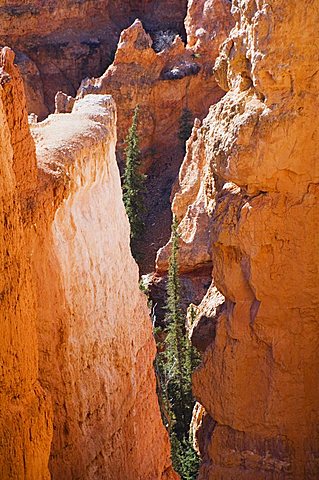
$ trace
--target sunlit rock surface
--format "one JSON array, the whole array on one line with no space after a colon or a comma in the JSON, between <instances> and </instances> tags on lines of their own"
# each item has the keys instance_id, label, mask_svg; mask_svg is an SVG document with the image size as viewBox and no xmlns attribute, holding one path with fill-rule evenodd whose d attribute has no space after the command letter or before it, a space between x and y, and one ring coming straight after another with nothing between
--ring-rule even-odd
<instances>
[{"instance_id":1,"label":"sunlit rock surface","mask_svg":"<svg viewBox=\"0 0 319 480\"><path fill-rule=\"evenodd\" d=\"M116 110L111 96L89 96L75 103L72 114L51 115L45 122L37 123L35 118L29 118L36 147L30 134L22 80L15 65L13 52L7 48L1 51L0 79L1 157L0 223L1 243L0 311L2 340L0 346L1 383L0 400L0 475L1 479L55 479L178 479L171 466L168 436L162 423L157 398L153 363L155 348L146 300L138 286L138 269L131 255L129 245L129 224L123 207L119 173L115 158L116 128Z\"/></svg>"},{"instance_id":2,"label":"sunlit rock surface","mask_svg":"<svg viewBox=\"0 0 319 480\"><path fill-rule=\"evenodd\" d=\"M42 207L39 222L41 228L34 254L34 264L38 279L38 324L40 351L40 378L43 384L52 394L54 405L54 437L52 446L50 466L53 478L114 479L175 478L170 466L168 437L162 424L157 400L153 362L155 347L145 296L140 292L138 285L138 269L131 255L129 245L129 226L122 201L119 173L115 157L116 129L116 110L111 96L90 95L75 103L72 114L51 115L46 121L32 126L32 133L36 142L38 163L45 191L41 196ZM61 192L63 199L52 212L46 197L48 181L54 192Z\"/></svg>"},{"instance_id":3,"label":"sunlit rock surface","mask_svg":"<svg viewBox=\"0 0 319 480\"><path fill-rule=\"evenodd\" d=\"M53 0L26 0L22 2L3 0L0 6L0 45L8 45L19 52L17 60L25 81L28 109L42 119L54 110L54 97L57 91L62 90L69 95L74 95L83 77L101 75L112 61L121 31L126 28L138 17L142 20L149 31L154 33L160 30L171 30L186 36L183 23L187 8L187 0L122 0L118 1L102 0L61 0L57 2Z\"/></svg>"},{"instance_id":4,"label":"sunlit rock surface","mask_svg":"<svg viewBox=\"0 0 319 480\"><path fill-rule=\"evenodd\" d=\"M38 382L38 348L36 330L36 283L31 267L32 244L34 237L30 214L34 198L29 194L36 181L36 163L34 143L29 133L23 86L22 81L14 64L14 54L9 48L0 50L0 332L1 336L0 347L0 478L28 480L49 479L48 463L52 433L52 410L48 392L45 392Z\"/></svg>"},{"instance_id":5,"label":"sunlit rock surface","mask_svg":"<svg viewBox=\"0 0 319 480\"><path fill-rule=\"evenodd\" d=\"M203 460L199 480L242 479L246 480L291 479L313 479L319 476L318 414L319 410L318 365L318 200L318 53L316 44L319 13L317 1L309 1L306 6L298 1L279 1L233 1L232 11L236 25L223 45L215 66L216 78L227 93L211 110L206 119L195 127L179 177L172 209L180 221L182 269L184 257L188 269L190 257L195 265L208 254L213 265L213 283L199 308L193 329L194 343L204 352L202 364L193 377L194 394L207 412L194 415L194 424ZM158 263L167 261L165 249L158 258ZM220 292L225 298L224 304L220 304Z\"/></svg>"}]
</instances>

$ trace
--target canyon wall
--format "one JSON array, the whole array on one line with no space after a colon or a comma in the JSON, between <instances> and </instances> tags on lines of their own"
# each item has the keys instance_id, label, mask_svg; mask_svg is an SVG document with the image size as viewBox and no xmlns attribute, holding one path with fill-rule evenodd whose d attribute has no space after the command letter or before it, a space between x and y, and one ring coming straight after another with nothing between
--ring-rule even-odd
<instances>
[{"instance_id":1,"label":"canyon wall","mask_svg":"<svg viewBox=\"0 0 319 480\"><path fill-rule=\"evenodd\" d=\"M0 52L0 239L0 331L1 335L0 350L0 478L28 480L49 479L48 461L52 434L52 417L51 404L48 393L44 392L38 381L38 348L36 330L36 283L30 267L32 234L32 226L29 213L32 203L29 193L36 178L36 165L34 145L28 127L22 81L13 62L13 52L8 49Z\"/></svg>"},{"instance_id":2,"label":"canyon wall","mask_svg":"<svg viewBox=\"0 0 319 480\"><path fill-rule=\"evenodd\" d=\"M147 190L146 201L147 211L145 222L147 226L140 249L145 255L139 262L142 274L153 270L156 251L169 237L171 219L170 210L170 193L184 154L184 145L179 139L180 120L184 109L188 109L192 118L198 117L202 119L207 114L209 106L217 102L224 93L217 84L213 74L213 67L216 57L219 43L226 38L233 24L228 0L211 0L208 5L188 3L188 15L185 25L189 44L185 45L180 37L161 35L154 39L146 32L142 23L138 20L121 34L114 61L101 77L86 79L82 82L77 94L78 99L90 93L107 93L113 96L117 104L119 117L117 153L120 165L123 165L123 153L125 146L125 139L131 122L134 108L139 104L139 136L142 153L142 169L147 172ZM211 23L201 17L203 10L211 12ZM62 100L62 107L56 111L67 111L71 107Z\"/></svg>"},{"instance_id":3,"label":"canyon wall","mask_svg":"<svg viewBox=\"0 0 319 480\"><path fill-rule=\"evenodd\" d=\"M33 140L29 131L23 86L17 67L13 63L14 53L6 47L1 53L0 87L1 141L1 332L3 336L0 351L1 366L0 421L0 475L2 479L58 479L147 479L170 480L178 478L171 467L169 440L161 419L157 398L153 363L155 347L146 299L138 288L138 269L131 255L129 245L129 225L122 202L120 179L115 156L116 132L116 110L112 97L99 95L89 96L75 103L72 114L51 115L45 122L31 125Z\"/></svg>"},{"instance_id":4,"label":"canyon wall","mask_svg":"<svg viewBox=\"0 0 319 480\"><path fill-rule=\"evenodd\" d=\"M140 108L140 130L141 146L146 166L156 160L156 156L164 150L169 157L169 151L179 153L178 122L184 108L188 108L194 116L202 117L206 115L209 105L216 102L222 95L222 91L215 81L212 70L208 73L202 64L202 59L194 57L193 50L186 48L180 37L165 42L165 38L162 39L164 46L158 53L153 48L153 40L145 30L141 22L137 20L132 26L122 32L113 63L100 78L87 79L83 81L78 93L78 97L82 97L89 93L111 93L118 105L119 117L118 147L120 156L123 151L123 144L132 119L132 112L137 104Z\"/></svg>"},{"instance_id":5,"label":"canyon wall","mask_svg":"<svg viewBox=\"0 0 319 480\"><path fill-rule=\"evenodd\" d=\"M215 0L195 2L183 0L143 1L124 0L114 3L107 0L76 2L66 1L60 2L33 0L20 5L6 0L0 8L0 44L10 44L17 52L17 62L25 82L28 110L38 115L42 121L54 108L54 98L58 90L74 97L80 82L85 78L78 93L78 98L88 93L112 94L118 107L118 158L123 166L124 142L135 105L140 104L140 134L144 170L148 171L146 203L148 207L145 222L147 227L140 250L144 251L144 258L139 263L143 273L152 271L156 252L168 239L170 228L170 192L184 154L183 144L178 140L179 122L183 109L188 108L192 116L202 118L207 114L209 106L221 98L223 91L216 83L213 73L213 67L220 42L226 38L232 25L229 0ZM73 102L60 94L56 103L56 112L71 111ZM137 22L120 35L121 30L131 24L138 17L143 23ZM171 46L167 38L174 39L174 33L180 35ZM114 63L107 69L115 55ZM188 41L186 47L181 39ZM117 52L116 45L120 36Z\"/></svg>"},{"instance_id":6,"label":"canyon wall","mask_svg":"<svg viewBox=\"0 0 319 480\"><path fill-rule=\"evenodd\" d=\"M139 126L138 131L142 153L143 170L147 172L147 217L145 222L150 228L146 229L140 249L144 254L144 258L140 260L140 266L143 273L152 271L156 250L168 239L170 228L170 192L183 156L183 144L178 140L179 121L184 107L188 108L193 114L202 118L207 114L209 104L216 102L222 94L213 77L212 72L208 75L201 69L200 62L193 58L191 51L187 50L178 36L173 44L162 52L156 53L152 47L152 39L145 31L141 22L137 21L122 33L114 61L102 77L83 81L77 96L81 97L91 93L110 93L115 98L119 114L117 151L120 165L123 165L125 140L132 118L132 113L136 105L139 105Z\"/></svg>"},{"instance_id":7,"label":"canyon wall","mask_svg":"<svg viewBox=\"0 0 319 480\"><path fill-rule=\"evenodd\" d=\"M106 0L86 0L76 1L66 0L57 2L52 0L29 0L19 3L8 0L4 0L0 7L0 45L9 45L18 53L17 60L25 81L29 112L35 112L42 120L54 107L54 96L59 89L69 94L74 95L82 79L88 76L101 75L112 61L121 30L129 26L137 17L143 20L148 31L154 32L159 29L171 29L185 36L183 21L186 14L187 0L162 0L160 3L154 0L122 0L118 2Z\"/></svg>"},{"instance_id":8,"label":"canyon wall","mask_svg":"<svg viewBox=\"0 0 319 480\"><path fill-rule=\"evenodd\" d=\"M202 363L193 376L193 388L198 404L194 413L193 426L203 461L199 476L200 480L234 479L253 480L284 479L309 480L319 477L319 395L318 372L319 365L318 286L318 145L318 33L319 7L315 0L304 3L297 1L233 0L232 11L236 24L222 47L215 65L215 77L227 93L210 111L203 123L196 121L180 173L172 208L180 222L180 262L190 272L204 262L212 261L212 284L197 311L197 317L192 328L193 343L203 352ZM159 253L158 265L166 265L169 245Z\"/></svg>"},{"instance_id":9,"label":"canyon wall","mask_svg":"<svg viewBox=\"0 0 319 480\"><path fill-rule=\"evenodd\" d=\"M174 191L173 210L179 220L181 273L190 281L193 299L211 283L190 327L194 345L203 353L202 363L192 378L197 402L192 426L203 461L198 480L309 480L319 477L318 296L318 98L318 3L276 0L232 0L232 12L236 23L220 51L214 72L220 87L227 92L224 98L211 72L218 44L228 34L224 22L213 23L214 15L228 17L230 4L227 0L190 1L186 24L188 47L177 38L165 51L156 53L140 21L122 33L114 64L99 78L83 82L71 113L51 115L45 122L31 126L37 146L37 167L34 145L28 129L23 87L10 50L2 50L0 76L1 157L0 196L1 307L0 478L49 479L48 462L53 423L50 470L54 479L176 479L171 467L167 434L162 426L155 391L155 379L152 366L155 350L145 299L137 288L138 270L129 253L129 229L122 202L115 156L116 116L113 100L104 93L113 93L119 105L120 153L135 103L141 103L141 134L145 168L150 174L150 197L159 207L152 209L155 225L146 241L151 244L169 224L157 199L167 199L183 149L175 143L182 106L191 107L193 114L202 118L209 103L215 103L204 121L196 120ZM68 68L75 78L65 80L66 93L73 93L84 71L102 67L99 41L91 34L97 26L93 2L85 1L60 10L53 1L18 7L8 2L1 6L3 42L14 30L26 73L31 77L29 95L37 95L37 82L49 82L35 102L48 111L47 100L63 82ZM166 274L169 244L160 251L157 260L158 276ZM43 31L43 44L36 39L37 16L49 31ZM109 10L101 9L101 31L109 22ZM83 70L73 53L85 49ZM67 60L62 69L54 63L59 55ZM46 66L34 65L31 50ZM26 30L35 37L27 50ZM95 67L84 65L90 57ZM71 30L65 30L64 14Z\"/></svg>"},{"instance_id":10,"label":"canyon wall","mask_svg":"<svg viewBox=\"0 0 319 480\"><path fill-rule=\"evenodd\" d=\"M38 237L33 259L38 281L38 323L40 354L40 379L45 388L51 392L54 404L54 432L50 465L53 478L76 479L116 479L173 478L169 456L169 441L161 420L157 399L153 362L155 347L145 296L140 292L138 285L138 268L131 255L129 245L129 226L122 201L120 181L115 155L116 133L116 119L115 104L110 96L90 95L75 103L72 114L51 115L45 122L31 126L36 143L38 163L43 183ZM61 185L64 199L56 209L47 199L48 185L52 178L54 182L55 201Z\"/></svg>"},{"instance_id":11,"label":"canyon wall","mask_svg":"<svg viewBox=\"0 0 319 480\"><path fill-rule=\"evenodd\" d=\"M118 107L119 120L118 137L118 149L121 158L123 151L123 145L132 117L132 113L136 105L140 105L140 137L143 156L144 168L157 161L157 157L163 150L167 157L180 154L178 135L178 121L184 108L188 108L194 117L202 118L207 114L209 106L217 101L223 95L223 91L216 82L212 69L217 56L220 43L226 38L233 24L229 0L206 0L206 2L188 2L187 16L185 20L185 27L188 43L184 44L180 36L164 34L156 36L149 35L147 22L137 20L121 34L113 62L100 78L84 79L76 95L80 98L90 93L112 94ZM159 15L158 22L165 23ZM160 10L165 10L165 5L161 5ZM206 19L209 15L210 23Z\"/></svg>"}]
</instances>

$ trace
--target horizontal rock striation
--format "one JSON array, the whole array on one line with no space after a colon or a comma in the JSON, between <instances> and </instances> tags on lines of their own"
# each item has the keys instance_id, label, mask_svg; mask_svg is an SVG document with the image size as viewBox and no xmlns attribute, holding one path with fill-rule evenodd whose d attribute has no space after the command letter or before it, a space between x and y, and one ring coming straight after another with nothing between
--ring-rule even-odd
<instances>
[{"instance_id":1,"label":"horizontal rock striation","mask_svg":"<svg viewBox=\"0 0 319 480\"><path fill-rule=\"evenodd\" d=\"M206 119L195 126L180 173L172 208L180 221L181 247L181 262L185 256L188 269L190 257L197 264L208 256L213 264L212 285L199 308L193 331L194 342L203 353L203 361L193 378L194 395L205 408L205 414L198 405L194 418L197 441L203 460L199 480L241 479L245 480L292 479L300 480L317 478L319 474L318 437L319 395L317 376L319 331L318 320L318 146L318 53L316 49L318 6L316 1L307 1L307 9L300 1L233 1L232 10L236 24L222 47L215 65L216 78L227 93L211 110ZM164 251L159 259L165 261Z\"/></svg>"}]
</instances>

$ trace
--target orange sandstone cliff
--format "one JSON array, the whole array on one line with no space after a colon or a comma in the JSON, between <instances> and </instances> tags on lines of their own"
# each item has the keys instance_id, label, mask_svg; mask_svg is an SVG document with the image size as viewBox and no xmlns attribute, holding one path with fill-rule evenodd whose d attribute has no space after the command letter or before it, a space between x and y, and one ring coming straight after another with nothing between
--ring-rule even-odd
<instances>
[{"instance_id":1,"label":"orange sandstone cliff","mask_svg":"<svg viewBox=\"0 0 319 480\"><path fill-rule=\"evenodd\" d=\"M163 51L156 53L152 47L152 39L145 31L140 21L136 21L130 28L122 32L114 61L101 78L83 81L78 93L79 97L92 93L111 93L116 102L119 114L117 150L121 165L123 160L124 143L135 106L139 104L139 133L143 162L143 168L147 173L147 217L145 222L147 227L140 249L144 254L144 261L140 262L143 273L152 271L156 250L168 239L170 224L170 204L169 199L171 188L183 157L183 148L178 138L179 120L182 114L183 108L188 108L193 114L202 118L206 115L209 105L216 102L223 93L217 85L211 68L209 73L205 73L199 61L193 57L192 51L186 49L180 37L176 37L175 41Z\"/></svg>"},{"instance_id":2,"label":"orange sandstone cliff","mask_svg":"<svg viewBox=\"0 0 319 480\"><path fill-rule=\"evenodd\" d=\"M189 325L193 343L202 354L202 363L193 376L193 388L197 401L192 426L202 459L199 480L311 480L319 477L319 438L318 213L318 32L319 10L318 1L276 0L189 0L186 23L187 47L177 38L162 52L152 50L152 40L139 20L122 33L114 62L100 78L83 81L76 100L59 94L56 105L58 113L31 127L37 153L28 126L22 82L9 49L2 50L0 70L0 199L0 312L2 340L0 346L0 479L52 479L169 480L177 478L170 464L168 438L160 419L152 362L156 351L145 301L137 286L138 272L129 250L129 228L121 200L120 181L115 159L116 111L110 92L119 106L119 157L134 105L141 104L143 164L149 175L151 210L146 238L152 255L169 225L168 198L183 152L177 143L178 119L185 105L197 116L175 187L172 209L180 222L180 265L193 299L209 289L198 307L193 325ZM139 15L150 31L168 27L182 34L179 7L187 4L165 0L164 17L155 25L156 2L113 2L115 6L89 1L73 2L26 2L21 6L6 1L0 8L0 39L18 47L20 65L27 80L28 98L45 117L57 88L73 95L83 75L100 75L107 66L126 13L131 22ZM158 278L167 271L169 244L157 253ZM219 44L228 36L222 45L212 73ZM43 31L37 31L40 17Z\"/></svg>"},{"instance_id":3,"label":"orange sandstone cliff","mask_svg":"<svg viewBox=\"0 0 319 480\"><path fill-rule=\"evenodd\" d=\"M48 461L52 434L52 410L48 392L44 391L38 380L38 348L36 330L36 284L30 263L33 237L29 213L33 200L30 196L30 187L34 186L36 179L36 163L34 146L28 127L22 81L13 62L13 52L9 49L0 51L0 330L1 334L0 351L0 479L49 479Z\"/></svg>"},{"instance_id":4,"label":"orange sandstone cliff","mask_svg":"<svg viewBox=\"0 0 319 480\"><path fill-rule=\"evenodd\" d=\"M319 413L318 236L318 97L318 34L319 8L317 0L310 0L305 4L298 1L234 0L232 10L236 24L221 48L215 67L216 78L227 93L211 110L204 122L196 121L181 171L172 209L180 221L181 246L180 255L182 268L192 271L205 262L212 262L212 284L197 311L197 318L192 328L193 343L203 352L202 364L193 376L193 388L198 404L194 413L193 425L203 460L199 480L319 479ZM159 252L158 265L166 265L169 245Z\"/></svg>"},{"instance_id":5,"label":"orange sandstone cliff","mask_svg":"<svg viewBox=\"0 0 319 480\"><path fill-rule=\"evenodd\" d=\"M36 141L38 164L45 181L62 182L64 190L62 203L52 213L44 195L39 222L39 233L33 259L38 281L38 322L40 357L40 378L43 385L51 392L54 403L54 433L50 464L53 478L95 478L116 479L173 478L169 457L168 437L162 424L157 400L153 362L155 347L146 301L138 286L138 268L130 254L129 243L129 226L122 202L120 180L115 157L116 131L116 115L114 102L110 96L90 95L75 103L72 114L51 115L46 121L32 126L32 133ZM51 279L45 285L43 279Z\"/></svg>"},{"instance_id":6,"label":"orange sandstone cliff","mask_svg":"<svg viewBox=\"0 0 319 480\"><path fill-rule=\"evenodd\" d=\"M90 93L112 94L117 104L119 118L118 127L118 157L122 159L123 144L135 105L140 104L140 121L143 126L140 136L142 140L143 168L148 171L149 213L146 222L148 226L142 249L145 253L145 261L140 265L146 273L152 270L156 251L169 237L170 214L169 195L183 156L183 149L178 139L179 119L184 108L189 108L194 116L202 118L207 114L209 105L215 103L223 94L213 76L213 67L220 42L225 39L232 25L229 0L216 0L193 2L182 0L141 1L129 0L111 3L107 0L72 2L68 0L60 2L32 0L19 4L7 0L0 8L0 44L8 44L18 52L17 60L25 82L29 112L34 112L43 120L54 107L54 98L57 91L63 91L66 95L59 94L56 100L56 112L71 112L74 100L67 95L74 95L83 78L78 97ZM127 27L138 18L144 23L138 22L122 33L117 50L116 45L122 29ZM165 39L172 39L179 34L172 46L165 49ZM89 77L101 75L105 71L102 77L90 80ZM188 41L186 48L181 39ZM115 54L114 63L109 67Z\"/></svg>"},{"instance_id":7,"label":"orange sandstone cliff","mask_svg":"<svg viewBox=\"0 0 319 480\"><path fill-rule=\"evenodd\" d=\"M13 51L5 48L2 52L1 87L1 182L1 269L1 359L0 467L1 479L49 479L64 479L177 479L171 466L168 436L162 424L157 399L153 362L155 347L146 301L138 286L138 270L129 250L129 226L121 198L120 180L115 157L116 131L116 111L112 97L100 95L89 96L75 103L72 114L51 115L45 122L31 126L37 154L28 127L22 82L13 63Z\"/></svg>"}]
</instances>

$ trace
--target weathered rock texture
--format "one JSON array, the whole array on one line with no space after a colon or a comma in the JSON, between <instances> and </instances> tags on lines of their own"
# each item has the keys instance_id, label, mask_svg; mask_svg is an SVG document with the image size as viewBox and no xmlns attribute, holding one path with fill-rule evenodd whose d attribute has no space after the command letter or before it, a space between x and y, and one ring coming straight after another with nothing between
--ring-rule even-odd
<instances>
[{"instance_id":1,"label":"weathered rock texture","mask_svg":"<svg viewBox=\"0 0 319 480\"><path fill-rule=\"evenodd\" d=\"M187 0L163 0L159 2L155 0L123 0L119 1L99 0L84 0L78 1L66 0L57 2L52 0L28 0L19 3L15 1L5 0L0 5L0 44L8 44L20 53L18 60L25 80L29 112L33 112L43 119L54 106L54 96L59 89L69 94L74 95L82 79L88 76L101 75L111 62L121 30L127 27L137 18L143 20L147 29L151 31L171 29L184 35L183 21L186 14Z\"/></svg>"},{"instance_id":2,"label":"weathered rock texture","mask_svg":"<svg viewBox=\"0 0 319 480\"><path fill-rule=\"evenodd\" d=\"M158 39L153 42L140 21L136 21L131 27L122 32L113 63L100 78L87 79L83 81L78 92L78 97L82 97L89 93L111 93L118 107L119 120L117 149L120 162L123 158L124 141L132 119L132 113L136 105L140 106L139 131L143 160L143 169L148 172L147 187L147 201L148 216L146 220L147 228L140 250L145 253L146 261L141 260L140 265L143 272L152 271L156 251L168 239L171 220L169 199L172 185L176 177L184 153L183 147L178 138L179 122L183 109L188 108L194 117L202 118L207 114L209 106L221 98L223 92L217 84L213 75L213 65L216 58L217 48L221 39L225 39L232 25L229 2L225 0L214 0L213 14L223 12L223 28L217 17L212 16L211 35L206 39L205 48L210 45L212 53L208 55L202 45L197 45L194 51L193 45L185 46L179 37L156 53L153 47L158 45ZM163 40L159 44L166 44Z\"/></svg>"},{"instance_id":3,"label":"weathered rock texture","mask_svg":"<svg viewBox=\"0 0 319 480\"><path fill-rule=\"evenodd\" d=\"M35 280L30 267L32 232L28 211L33 200L29 197L29 190L36 179L36 165L34 144L29 132L23 90L23 84L17 69L13 64L14 55L11 50L5 49L0 52L0 332L1 336L0 349L0 478L4 480L11 479L31 480L49 479L48 461L52 434L52 414L50 401L38 382L38 349L36 331L36 307Z\"/></svg>"},{"instance_id":4,"label":"weathered rock texture","mask_svg":"<svg viewBox=\"0 0 319 480\"><path fill-rule=\"evenodd\" d=\"M56 193L62 185L64 201L50 215L50 207L44 194L38 241L34 254L34 263L38 278L38 293L39 301L38 322L40 349L40 377L43 384L52 394L54 402L54 434L50 467L54 479L116 479L174 478L170 466L168 438L161 421L156 394L155 377L152 364L155 348L145 297L138 288L138 270L129 250L129 227L122 202L120 180L115 157L116 131L115 106L110 96L86 96L75 104L72 114L51 115L47 120L32 127L32 133L36 141L38 161L44 184L53 180ZM49 283L43 284L43 278L51 279Z\"/></svg>"},{"instance_id":5,"label":"weathered rock texture","mask_svg":"<svg viewBox=\"0 0 319 480\"><path fill-rule=\"evenodd\" d=\"M74 101L69 95L74 95L81 80L86 79L82 84L78 96L82 96L88 93L112 94L116 101L119 116L118 147L118 158L123 159L123 145L131 120L134 107L140 105L141 138L144 170L148 170L147 217L144 221L148 227L140 248L144 255L140 262L141 271L146 272L152 271L156 252L167 240L171 223L169 196L185 151L178 139L179 119L184 108L190 108L194 117L204 118L210 105L216 102L223 94L213 75L213 67L220 42L226 38L232 25L229 0L210 0L205 3L182 0L142 1L96 2L88 0L84 2L27 2L24 6L8 3L0 8L0 41L14 46L19 52L18 60L26 85L29 112L35 112L42 120L53 108L55 94L59 91L65 92L64 96L60 94L56 97L55 112L70 112ZM138 17L144 23L138 22L122 33L113 64L105 71L113 57L120 31ZM153 50L161 50L167 36L174 36L174 32L180 35L171 46L158 53ZM180 38L190 40L186 48ZM105 72L102 77L94 79L86 78L100 75ZM184 20L187 12L185 27Z\"/></svg>"},{"instance_id":6,"label":"weathered rock texture","mask_svg":"<svg viewBox=\"0 0 319 480\"><path fill-rule=\"evenodd\" d=\"M168 238L170 225L170 205L169 200L170 192L183 156L183 149L178 139L179 118L186 107L199 116L205 116L209 105L219 99L222 93L213 78L211 68L210 79L203 82L203 76L199 73L200 65L192 56L191 52L187 50L178 36L175 41L167 50L157 53L153 50L151 37L144 30L141 22L137 21L122 33L114 62L101 78L83 82L79 92L79 97L91 93L111 93L117 103L119 116L118 141L118 154L121 162L123 158L124 141L132 119L132 113L136 105L140 105L139 126L139 133L143 158L143 168L148 172L147 189L149 193L146 203L150 218L145 221L148 227L140 249L145 255L146 262L141 262L142 272L152 271L156 249Z\"/></svg>"},{"instance_id":7,"label":"weathered rock texture","mask_svg":"<svg viewBox=\"0 0 319 480\"><path fill-rule=\"evenodd\" d=\"M37 149L37 165L34 144L28 126L22 81L13 62L13 52L8 49L2 51L0 76L1 160L1 279L0 287L1 317L0 467L0 479L42 480L50 478L48 464L53 479L93 479L118 480L147 479L170 480L178 478L171 468L168 436L162 424L157 399L153 362L155 347L145 297L138 288L138 270L129 250L129 226L122 202L120 180L115 157L116 129L116 113L114 103L110 96L89 96L75 103L72 114L52 115L45 122L31 126ZM52 437L52 417L54 430L49 463L50 444ZM52 396L53 412L47 397Z\"/></svg>"},{"instance_id":8,"label":"weathered rock texture","mask_svg":"<svg viewBox=\"0 0 319 480\"><path fill-rule=\"evenodd\" d=\"M136 105L140 105L141 145L143 151L153 149L149 154L153 158L158 151L171 149L175 150L178 143L178 121L184 107L190 108L194 115L203 117L211 103L215 103L222 93L213 76L213 72L203 81L200 59L194 58L191 50L186 49L180 37L176 37L175 42L157 54L152 47L152 39L145 31L141 22L137 20L132 26L122 32L113 63L100 78L84 80L77 95L81 97L89 93L111 93L118 105L119 117L119 150L122 151L124 140L132 119L132 112Z\"/></svg>"},{"instance_id":9,"label":"weathered rock texture","mask_svg":"<svg viewBox=\"0 0 319 480\"><path fill-rule=\"evenodd\" d=\"M194 394L207 412L198 407L194 419L198 445L204 458L199 480L222 480L314 479L319 476L319 450L318 421L319 411L318 240L318 96L318 52L317 48L319 11L318 2L311 0L306 5L298 1L236 0L231 8L237 23L222 48L216 64L216 77L227 93L210 111L202 126L198 122L188 145L188 152L180 172L179 185L173 203L173 210L181 222L181 262L185 258L187 268L193 268L210 258L213 264L213 283L199 309L193 332L195 343L204 352L202 365L193 376ZM158 260L165 262L165 251Z\"/></svg>"},{"instance_id":10,"label":"weathered rock texture","mask_svg":"<svg viewBox=\"0 0 319 480\"><path fill-rule=\"evenodd\" d=\"M185 21L185 27L187 35L187 45L193 52L201 57L205 57L205 61L214 61L219 52L219 46L229 34L229 26L233 23L230 14L231 0L188 0L188 6L187 15Z\"/></svg>"}]
</instances>

